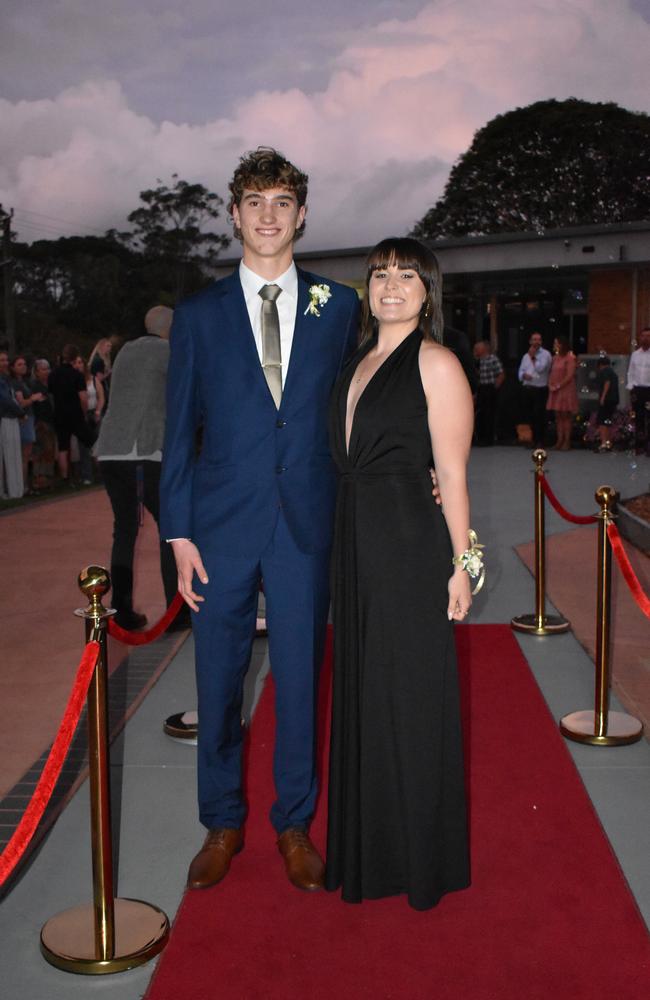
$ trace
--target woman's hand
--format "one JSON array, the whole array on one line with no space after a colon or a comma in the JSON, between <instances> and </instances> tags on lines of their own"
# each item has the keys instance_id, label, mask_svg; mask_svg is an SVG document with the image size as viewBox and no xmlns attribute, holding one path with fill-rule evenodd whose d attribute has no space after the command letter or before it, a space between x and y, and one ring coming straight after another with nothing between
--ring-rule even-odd
<instances>
[{"instance_id":1,"label":"woman's hand","mask_svg":"<svg viewBox=\"0 0 650 1000\"><path fill-rule=\"evenodd\" d=\"M471 590L471 583L469 575L465 570L460 567L456 567L454 572L449 580L448 587L449 597L448 612L447 610L449 620L463 621L469 611L472 603Z\"/></svg>"}]
</instances>

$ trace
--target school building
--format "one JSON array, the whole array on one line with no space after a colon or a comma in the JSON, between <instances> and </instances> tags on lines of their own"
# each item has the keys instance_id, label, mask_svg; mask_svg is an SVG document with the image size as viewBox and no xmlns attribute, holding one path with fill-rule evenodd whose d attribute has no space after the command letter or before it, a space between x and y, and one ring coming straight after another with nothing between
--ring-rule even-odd
<instances>
[{"instance_id":1,"label":"school building","mask_svg":"<svg viewBox=\"0 0 650 1000\"><path fill-rule=\"evenodd\" d=\"M438 256L444 277L445 323L466 333L472 343L482 337L489 338L507 368L512 368L526 349L531 331L540 331L548 348L557 334L566 334L576 354L628 355L640 329L650 323L650 221L570 228L559 230L455 238L429 241ZM368 246L295 254L298 265L329 278L361 288ZM223 260L217 269L217 278L231 271L237 260Z\"/></svg>"}]
</instances>

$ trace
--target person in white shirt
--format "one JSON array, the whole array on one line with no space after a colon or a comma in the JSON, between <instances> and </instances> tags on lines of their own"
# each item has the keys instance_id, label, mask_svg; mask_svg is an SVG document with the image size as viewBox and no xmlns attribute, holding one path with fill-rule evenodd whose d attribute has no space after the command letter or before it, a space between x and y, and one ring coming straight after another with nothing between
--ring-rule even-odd
<instances>
[{"instance_id":1,"label":"person in white shirt","mask_svg":"<svg viewBox=\"0 0 650 1000\"><path fill-rule=\"evenodd\" d=\"M631 394L631 400L635 418L635 445L636 453L650 455L650 327L645 327L640 333L637 349L632 352L630 359L627 376L627 387Z\"/></svg>"},{"instance_id":2,"label":"person in white shirt","mask_svg":"<svg viewBox=\"0 0 650 1000\"><path fill-rule=\"evenodd\" d=\"M546 407L548 395L548 382L552 361L551 353L542 346L542 335L538 332L533 332L530 337L528 350L521 360L518 372L519 381L523 387L523 395L526 421L531 425L534 446L543 446L545 442L546 420Z\"/></svg>"}]
</instances>

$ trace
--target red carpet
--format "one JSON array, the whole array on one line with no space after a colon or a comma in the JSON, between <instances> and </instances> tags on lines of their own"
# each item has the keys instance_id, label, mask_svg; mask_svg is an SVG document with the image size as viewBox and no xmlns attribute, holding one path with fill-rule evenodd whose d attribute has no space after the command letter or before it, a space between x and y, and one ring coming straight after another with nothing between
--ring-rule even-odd
<instances>
[{"instance_id":1,"label":"red carpet","mask_svg":"<svg viewBox=\"0 0 650 1000\"><path fill-rule=\"evenodd\" d=\"M473 880L471 889L447 896L435 910L417 914L400 897L349 906L330 893L302 894L287 883L267 817L272 798L271 765L274 726L271 683L265 689L252 726L248 776L251 810L246 829L246 846L224 883L209 890L186 893L146 1000L435 1000L640 1000L650 995L650 941L642 921L568 753L508 626L479 625L456 628L463 686L470 780ZM319 847L324 845L326 804L323 795L312 833ZM178 864L185 867L197 845L188 843L188 854ZM329 689L329 670L323 683Z\"/></svg>"}]
</instances>

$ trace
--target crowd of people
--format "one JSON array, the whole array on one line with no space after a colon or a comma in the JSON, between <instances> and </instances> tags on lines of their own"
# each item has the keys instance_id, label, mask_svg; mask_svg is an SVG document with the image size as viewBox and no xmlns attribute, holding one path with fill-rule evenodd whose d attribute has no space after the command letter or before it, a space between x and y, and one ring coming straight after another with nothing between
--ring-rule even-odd
<instances>
[{"instance_id":1,"label":"crowd of people","mask_svg":"<svg viewBox=\"0 0 650 1000\"><path fill-rule=\"evenodd\" d=\"M8 352L0 349L0 499L14 499L49 491L56 485L89 486L95 479L95 461L91 453L107 405L111 374L111 339L102 337L86 360L76 344L66 344L55 364L44 358L31 359L20 353L10 359Z\"/></svg>"},{"instance_id":2,"label":"crowd of people","mask_svg":"<svg viewBox=\"0 0 650 1000\"><path fill-rule=\"evenodd\" d=\"M75 344L66 344L55 366L46 358L31 359L22 353L10 358L7 351L0 349L0 499L14 499L50 491L55 485L88 486L98 479L98 463L92 452L107 405L111 379L113 343L106 337L99 340L87 359ZM578 360L565 336L557 336L552 343L552 353L543 346L541 333L533 332L518 368L519 393L516 408L517 432L524 445L547 446L550 420L554 424L556 450L569 450L579 408L577 386ZM506 379L504 366L488 340L478 340L472 349L476 373L472 386L475 406L474 444L484 447L496 444L500 391ZM630 357L626 383L630 396L635 431L634 444L637 455L650 452L650 328L640 332L638 345ZM595 381L597 393L595 444L598 451L607 452L614 446L613 421L620 402L619 377L609 357L603 353L598 360ZM461 356L466 372L469 363Z\"/></svg>"},{"instance_id":3,"label":"crowd of people","mask_svg":"<svg viewBox=\"0 0 650 1000\"><path fill-rule=\"evenodd\" d=\"M98 479L98 463L91 452L107 407L112 368L112 341L101 337L87 359L75 344L66 344L56 364L45 358L31 359L20 353L12 358L0 348L0 499L14 499L50 491L55 485L88 486ZM578 360L564 335L553 339L553 354L543 347L541 333L534 332L516 373L521 387L517 407L518 430L523 428L523 443L545 447L549 437L549 417L555 426L555 449L570 450L575 419L579 409L576 381ZM476 377L474 386L475 416L474 444L488 447L496 442L500 390L506 378L504 366L488 340L478 340L473 349ZM631 356L626 379L634 415L636 454L647 453L650 446L649 420L650 378L650 329L641 331L638 345ZM602 353L597 362L595 385L597 391L596 448L601 452L613 449L613 419L620 402L619 377L609 357Z\"/></svg>"},{"instance_id":4,"label":"crowd of people","mask_svg":"<svg viewBox=\"0 0 650 1000\"><path fill-rule=\"evenodd\" d=\"M535 331L530 336L528 349L522 357L517 371L518 389L514 407L518 439L522 444L538 447L546 447L554 427L555 449L565 451L571 449L579 406L577 379L578 358L571 348L567 337L559 335L554 338L551 351L544 347L541 332ZM478 386L474 392L475 410L475 429L474 442L479 446L494 445L497 439L497 420L500 404L499 391L507 378L503 365L487 340L480 340L474 346L474 357L478 373ZM650 328L640 332L638 345L631 355L627 369L626 387L630 394L631 418L634 431L634 447L637 454L650 454ZM596 449L601 452L610 451L614 444L614 419L620 403L619 384L623 384L623 375L618 374L611 359L602 351L596 362L596 369L592 376L597 397L592 422ZM583 429L582 438L588 441Z\"/></svg>"}]
</instances>

